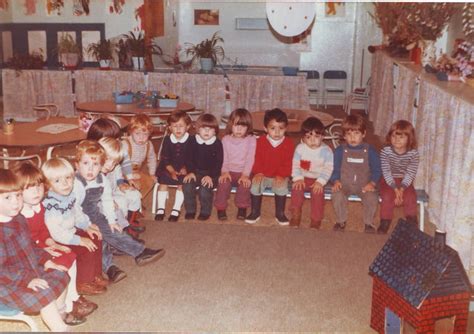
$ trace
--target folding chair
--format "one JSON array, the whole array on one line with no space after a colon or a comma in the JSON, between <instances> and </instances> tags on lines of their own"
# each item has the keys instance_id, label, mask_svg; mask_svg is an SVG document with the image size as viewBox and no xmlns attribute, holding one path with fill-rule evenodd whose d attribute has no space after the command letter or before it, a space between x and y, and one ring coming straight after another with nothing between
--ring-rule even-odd
<instances>
[{"instance_id":1,"label":"folding chair","mask_svg":"<svg viewBox=\"0 0 474 334\"><path fill-rule=\"evenodd\" d=\"M327 108L327 103L329 99L333 99L342 100L343 104L345 103L346 99L346 94L347 88L346 90L347 80L347 72L340 70L329 70L324 72L323 77L323 95L324 107Z\"/></svg>"},{"instance_id":2,"label":"folding chair","mask_svg":"<svg viewBox=\"0 0 474 334\"><path fill-rule=\"evenodd\" d=\"M37 166L40 167L42 163L41 157L37 154L27 155L25 155L25 151L22 152L20 156L10 156L7 150L3 149L4 150L0 152L0 161L3 161L3 168L8 169L9 167L9 163L11 162L26 161L35 161L36 159Z\"/></svg>"},{"instance_id":3,"label":"folding chair","mask_svg":"<svg viewBox=\"0 0 474 334\"><path fill-rule=\"evenodd\" d=\"M370 89L371 79L369 78L366 84L366 87L356 88L347 96L345 104L345 112L349 115L351 112L353 103L363 103L364 107L365 114L369 115L368 114L368 104L370 92Z\"/></svg>"},{"instance_id":4,"label":"folding chair","mask_svg":"<svg viewBox=\"0 0 474 334\"><path fill-rule=\"evenodd\" d=\"M296 76L298 71L298 67L284 66L283 65L282 70L283 74L286 76Z\"/></svg>"},{"instance_id":5,"label":"folding chair","mask_svg":"<svg viewBox=\"0 0 474 334\"><path fill-rule=\"evenodd\" d=\"M318 108L319 106L320 101L322 101L322 97L321 80L319 71L315 70L308 70L306 71L300 71L300 73L306 73L306 79L308 90L308 95L310 100L310 104L315 104ZM311 102L314 101L314 103Z\"/></svg>"},{"instance_id":6,"label":"folding chair","mask_svg":"<svg viewBox=\"0 0 474 334\"><path fill-rule=\"evenodd\" d=\"M40 105L33 106L33 111L34 110L38 119L49 119L50 117L54 117L59 116L59 110L57 105L55 104L38 104Z\"/></svg>"}]
</instances>

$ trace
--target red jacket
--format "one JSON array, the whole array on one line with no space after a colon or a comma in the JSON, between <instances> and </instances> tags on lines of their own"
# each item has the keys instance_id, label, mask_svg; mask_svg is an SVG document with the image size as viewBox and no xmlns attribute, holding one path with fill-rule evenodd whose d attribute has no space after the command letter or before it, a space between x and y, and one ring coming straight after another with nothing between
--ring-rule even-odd
<instances>
[{"instance_id":1,"label":"red jacket","mask_svg":"<svg viewBox=\"0 0 474 334\"><path fill-rule=\"evenodd\" d=\"M294 151L294 143L290 138L286 137L280 145L276 147L273 147L265 135L258 138L257 140L255 160L252 171L255 174L262 173L266 177L270 177L272 178L277 176L282 177L287 177L291 176L292 168L292 162Z\"/></svg>"}]
</instances>

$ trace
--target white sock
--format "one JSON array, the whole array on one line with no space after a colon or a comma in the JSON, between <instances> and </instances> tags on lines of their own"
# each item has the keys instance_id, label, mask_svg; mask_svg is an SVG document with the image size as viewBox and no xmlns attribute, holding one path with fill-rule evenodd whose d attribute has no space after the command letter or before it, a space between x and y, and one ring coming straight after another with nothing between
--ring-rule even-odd
<instances>
[{"instance_id":1,"label":"white sock","mask_svg":"<svg viewBox=\"0 0 474 334\"><path fill-rule=\"evenodd\" d=\"M77 268L76 262L75 260L70 268L69 268L68 272L70 279L67 289L65 304L65 311L67 312L71 312L73 308L73 302L78 300L80 296L77 292L76 286Z\"/></svg>"},{"instance_id":2,"label":"white sock","mask_svg":"<svg viewBox=\"0 0 474 334\"><path fill-rule=\"evenodd\" d=\"M168 197L168 191L158 191L158 200L157 198L158 206L158 210L163 210L165 209L166 201Z\"/></svg>"},{"instance_id":3,"label":"white sock","mask_svg":"<svg viewBox=\"0 0 474 334\"><path fill-rule=\"evenodd\" d=\"M181 207L184 201L184 196L183 191L179 190L177 190L175 194L175 200L173 208L173 210L179 211L181 210ZM174 213L176 212L174 211L170 214L174 215L172 214L178 215Z\"/></svg>"}]
</instances>

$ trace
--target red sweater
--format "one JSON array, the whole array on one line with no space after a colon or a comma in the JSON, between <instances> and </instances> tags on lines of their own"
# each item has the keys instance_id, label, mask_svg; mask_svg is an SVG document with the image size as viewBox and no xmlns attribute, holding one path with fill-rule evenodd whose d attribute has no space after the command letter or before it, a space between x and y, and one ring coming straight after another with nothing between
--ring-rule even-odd
<instances>
[{"instance_id":1,"label":"red sweater","mask_svg":"<svg viewBox=\"0 0 474 334\"><path fill-rule=\"evenodd\" d=\"M294 150L294 143L290 138L286 137L280 145L276 147L273 147L265 135L258 138L257 140L255 160L252 171L255 174L262 173L266 177L270 177L272 178L277 176L282 177L287 177L291 176L292 168L292 162Z\"/></svg>"}]
</instances>

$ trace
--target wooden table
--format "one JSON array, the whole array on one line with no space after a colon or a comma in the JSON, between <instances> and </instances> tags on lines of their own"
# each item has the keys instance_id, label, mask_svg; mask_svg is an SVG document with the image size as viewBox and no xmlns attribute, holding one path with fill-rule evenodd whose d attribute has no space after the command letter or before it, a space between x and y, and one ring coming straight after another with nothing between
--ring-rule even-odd
<instances>
[{"instance_id":1,"label":"wooden table","mask_svg":"<svg viewBox=\"0 0 474 334\"><path fill-rule=\"evenodd\" d=\"M291 133L295 133L300 132L301 128L301 123L306 119L311 116L316 117L321 120L321 121L326 128L334 123L334 117L326 113L321 112L312 110L285 109L281 109L286 113L288 117L288 123L287 132ZM264 131L264 117L265 111L251 112L253 125L254 130L259 131Z\"/></svg>"},{"instance_id":2,"label":"wooden table","mask_svg":"<svg viewBox=\"0 0 474 334\"><path fill-rule=\"evenodd\" d=\"M78 125L78 118L53 117L47 120L43 120L25 123L15 123L13 134L5 135L2 130L0 134L0 147L5 148L17 148L40 147L46 147L70 143L78 142L86 138L86 134L77 128L56 134L37 132L38 129L44 126L54 124L71 124Z\"/></svg>"},{"instance_id":3,"label":"wooden table","mask_svg":"<svg viewBox=\"0 0 474 334\"><path fill-rule=\"evenodd\" d=\"M136 103L130 104L117 104L112 100L98 100L96 101L84 102L76 104L76 110L79 112L87 112L93 114L110 114L124 116L134 116L135 114L144 113L151 117L168 116L175 110L190 111L194 110L196 108L193 104L186 102L179 102L176 108L139 108Z\"/></svg>"}]
</instances>

